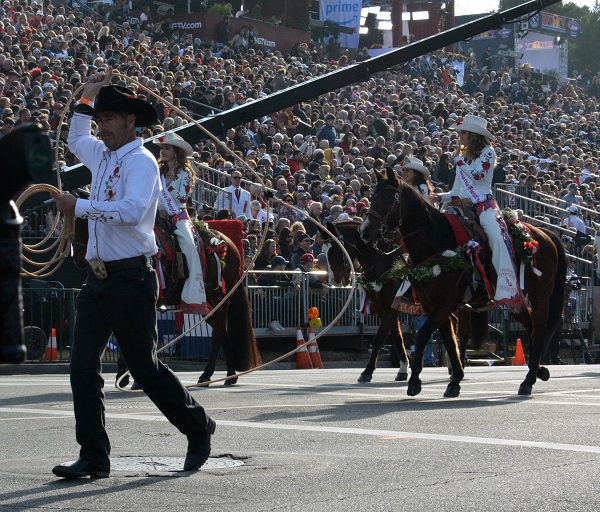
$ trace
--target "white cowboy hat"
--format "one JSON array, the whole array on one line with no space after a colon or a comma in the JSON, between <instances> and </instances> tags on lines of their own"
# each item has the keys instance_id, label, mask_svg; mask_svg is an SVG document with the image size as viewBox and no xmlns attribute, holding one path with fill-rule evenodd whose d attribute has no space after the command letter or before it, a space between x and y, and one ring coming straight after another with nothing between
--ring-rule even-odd
<instances>
[{"instance_id":1,"label":"white cowboy hat","mask_svg":"<svg viewBox=\"0 0 600 512\"><path fill-rule=\"evenodd\" d=\"M465 131L474 133L482 135L491 140L494 140L495 138L487 129L487 120L481 117L473 115L466 115L460 122L460 120L454 125L449 129L457 131Z\"/></svg>"},{"instance_id":2,"label":"white cowboy hat","mask_svg":"<svg viewBox=\"0 0 600 512\"><path fill-rule=\"evenodd\" d=\"M164 145L170 145L179 148L183 150L186 157L190 157L193 153L193 149L191 145L178 135L167 131L164 135L154 140L154 143L161 146Z\"/></svg>"},{"instance_id":3,"label":"white cowboy hat","mask_svg":"<svg viewBox=\"0 0 600 512\"><path fill-rule=\"evenodd\" d=\"M426 168L421 160L414 157L406 157L401 164L394 166L394 169L411 169L420 173L421 173L426 180L430 180L430 171Z\"/></svg>"}]
</instances>

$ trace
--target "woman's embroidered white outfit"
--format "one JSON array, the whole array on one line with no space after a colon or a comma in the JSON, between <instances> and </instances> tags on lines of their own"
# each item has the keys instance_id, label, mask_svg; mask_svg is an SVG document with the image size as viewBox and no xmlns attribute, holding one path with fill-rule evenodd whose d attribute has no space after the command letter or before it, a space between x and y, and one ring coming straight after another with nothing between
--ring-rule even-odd
<instances>
[{"instance_id":1,"label":"woman's embroidered white outfit","mask_svg":"<svg viewBox=\"0 0 600 512\"><path fill-rule=\"evenodd\" d=\"M182 308L184 312L199 314L206 314L211 310L207 302L202 267L197 247L195 242L194 227L186 209L186 204L191 188L191 174L186 170L180 170L171 183L167 185L165 177L161 175L161 190L158 208L168 214L175 226L175 233L181 252L185 254L189 275L185 282L181 295L182 303Z\"/></svg>"},{"instance_id":2,"label":"woman's embroidered white outfit","mask_svg":"<svg viewBox=\"0 0 600 512\"><path fill-rule=\"evenodd\" d=\"M506 225L501 211L492 196L491 185L496 157L494 149L488 145L483 149L481 154L477 159L471 160L461 156L455 157L456 169L456 177L452 190L441 195L442 201L449 201L453 197L471 200L487 237L492 254L492 262L497 274L497 279L494 300L498 305L505 305L512 311L521 311L524 305L523 297L518 282L513 262L509 248L510 242Z\"/></svg>"}]
</instances>

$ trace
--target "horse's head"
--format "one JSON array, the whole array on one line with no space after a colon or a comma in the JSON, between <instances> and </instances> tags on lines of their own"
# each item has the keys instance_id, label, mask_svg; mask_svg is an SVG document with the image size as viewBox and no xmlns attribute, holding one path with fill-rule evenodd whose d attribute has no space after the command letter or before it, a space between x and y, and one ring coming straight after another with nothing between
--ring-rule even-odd
<instances>
[{"instance_id":1,"label":"horse's head","mask_svg":"<svg viewBox=\"0 0 600 512\"><path fill-rule=\"evenodd\" d=\"M337 241L323 232L324 241L323 246L323 252L326 254L328 262L329 280L331 284L344 286L350 284L351 280L351 271L353 263L357 267L356 261L350 262L340 247L338 242L342 244L353 259L353 246L346 245L344 235L336 228L342 224L335 225L328 222L326 226L329 231L335 235ZM359 225L353 223L355 231Z\"/></svg>"},{"instance_id":2,"label":"horse's head","mask_svg":"<svg viewBox=\"0 0 600 512\"><path fill-rule=\"evenodd\" d=\"M399 194L402 183L397 177L393 169L387 166L385 175L376 171L377 186L371 200L371 204L367 216L360 229L360 235L363 241L367 243L373 243L381 236L385 237L391 230L395 230L400 225L399 208Z\"/></svg>"}]
</instances>

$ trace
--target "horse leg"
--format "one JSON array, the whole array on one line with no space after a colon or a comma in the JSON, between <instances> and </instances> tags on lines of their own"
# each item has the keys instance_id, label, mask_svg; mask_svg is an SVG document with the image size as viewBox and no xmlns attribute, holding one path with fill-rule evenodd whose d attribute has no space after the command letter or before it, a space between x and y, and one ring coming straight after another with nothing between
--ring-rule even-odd
<instances>
[{"instance_id":1,"label":"horse leg","mask_svg":"<svg viewBox=\"0 0 600 512\"><path fill-rule=\"evenodd\" d=\"M457 325L457 333L459 344L459 356L463 369L466 365L466 355L471 327L471 312L463 308L460 308L457 313L458 322ZM451 378L452 376L452 365L448 357L448 372Z\"/></svg>"},{"instance_id":2,"label":"horse leg","mask_svg":"<svg viewBox=\"0 0 600 512\"><path fill-rule=\"evenodd\" d=\"M550 376L549 371L544 367L540 366L542 356L544 352L546 337L546 325L548 314L547 307L545 310L542 304L539 304L535 312L524 311L513 315L524 327L529 339L529 356L528 371L526 377L519 387L518 394L527 396L531 395L533 386L538 377L546 382Z\"/></svg>"},{"instance_id":3,"label":"horse leg","mask_svg":"<svg viewBox=\"0 0 600 512\"><path fill-rule=\"evenodd\" d=\"M367 365L359 377L358 382L365 383L371 382L372 379L372 375L376 368L378 356L384 342L392 333L394 329L394 324L396 324L395 328L398 329L397 311L393 310L388 310L382 315L380 315L381 320L380 325L373 339L371 355Z\"/></svg>"},{"instance_id":4,"label":"horse leg","mask_svg":"<svg viewBox=\"0 0 600 512\"><path fill-rule=\"evenodd\" d=\"M422 384L419 377L423 367L423 359L425 347L429 341L429 339L432 335L434 330L434 323L431 317L428 317L423 325L418 330L415 337L415 350L413 354L411 369L411 376L408 383L407 395L412 396L416 396L422 391Z\"/></svg>"},{"instance_id":5,"label":"horse leg","mask_svg":"<svg viewBox=\"0 0 600 512\"><path fill-rule=\"evenodd\" d=\"M442 324L439 329L446 350L448 355L449 361L452 366L452 373L451 380L444 394L444 397L455 397L459 396L460 390L460 383L464 377L464 371L459 352L456 335L457 319L455 315L450 315Z\"/></svg>"},{"instance_id":6,"label":"horse leg","mask_svg":"<svg viewBox=\"0 0 600 512\"><path fill-rule=\"evenodd\" d=\"M380 325L372 341L371 355L367 364L365 368L358 378L358 383L366 383L371 382L373 373L376 368L378 356L381 349L384 343L384 341L387 337L383 331L382 325Z\"/></svg>"},{"instance_id":7,"label":"horse leg","mask_svg":"<svg viewBox=\"0 0 600 512\"><path fill-rule=\"evenodd\" d=\"M393 329L390 332L390 336L393 340L398 352L400 360L400 366L397 374L395 378L396 381L406 381L408 377L408 358L401 329L399 324L400 323L396 322Z\"/></svg>"},{"instance_id":8,"label":"horse leg","mask_svg":"<svg viewBox=\"0 0 600 512\"><path fill-rule=\"evenodd\" d=\"M213 332L211 347L211 350L207 364L203 372L199 378L198 383L208 382L211 380L215 370L218 353L221 347L221 343L218 341Z\"/></svg>"},{"instance_id":9,"label":"horse leg","mask_svg":"<svg viewBox=\"0 0 600 512\"><path fill-rule=\"evenodd\" d=\"M232 348L229 342L228 337L229 336L228 332L223 329L223 331L219 333L220 338L218 339L222 340L221 345L223 348L227 371L227 378L236 374L235 361L235 354L232 353ZM230 386L234 385L238 382L238 378L236 377L224 381L224 386Z\"/></svg>"},{"instance_id":10,"label":"horse leg","mask_svg":"<svg viewBox=\"0 0 600 512\"><path fill-rule=\"evenodd\" d=\"M229 336L230 336L228 328L227 317L229 313L227 310L228 306L226 303L221 310L214 315L214 324L218 326L216 330L220 344L223 348L227 371L227 377L229 377L236 374L236 355L233 351ZM238 382L238 378L236 377L224 381L224 386L230 386L234 385ZM215 334L215 329L213 326L213 337Z\"/></svg>"}]
</instances>

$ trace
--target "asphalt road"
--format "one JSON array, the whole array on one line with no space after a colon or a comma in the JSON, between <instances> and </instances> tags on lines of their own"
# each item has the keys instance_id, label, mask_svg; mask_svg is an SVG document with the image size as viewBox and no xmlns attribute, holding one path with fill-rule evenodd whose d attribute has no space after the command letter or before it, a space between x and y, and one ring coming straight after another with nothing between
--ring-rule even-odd
<instances>
[{"instance_id":1,"label":"asphalt road","mask_svg":"<svg viewBox=\"0 0 600 512\"><path fill-rule=\"evenodd\" d=\"M187 443L143 394L123 393L107 387L107 424L113 446L111 479L66 481L55 478L50 471L55 464L77 458L69 383L66 375L0 375L0 510L131 511L356 511L598 511L600 468L600 365L551 367L552 379L536 384L532 397L518 397L516 392L526 370L522 367L470 367L458 399L443 399L448 376L444 368L425 369L423 391L417 398L406 397L406 383L394 383L395 369L378 369L371 384L357 385L358 369L292 370L268 370L244 376L235 387L214 386L192 392L217 421L210 469L189 473L164 470L181 464ZM130 465L133 456L156 465L147 471ZM187 385L195 382L198 373L184 373L179 376ZM105 377L111 386L115 375Z\"/></svg>"}]
</instances>

